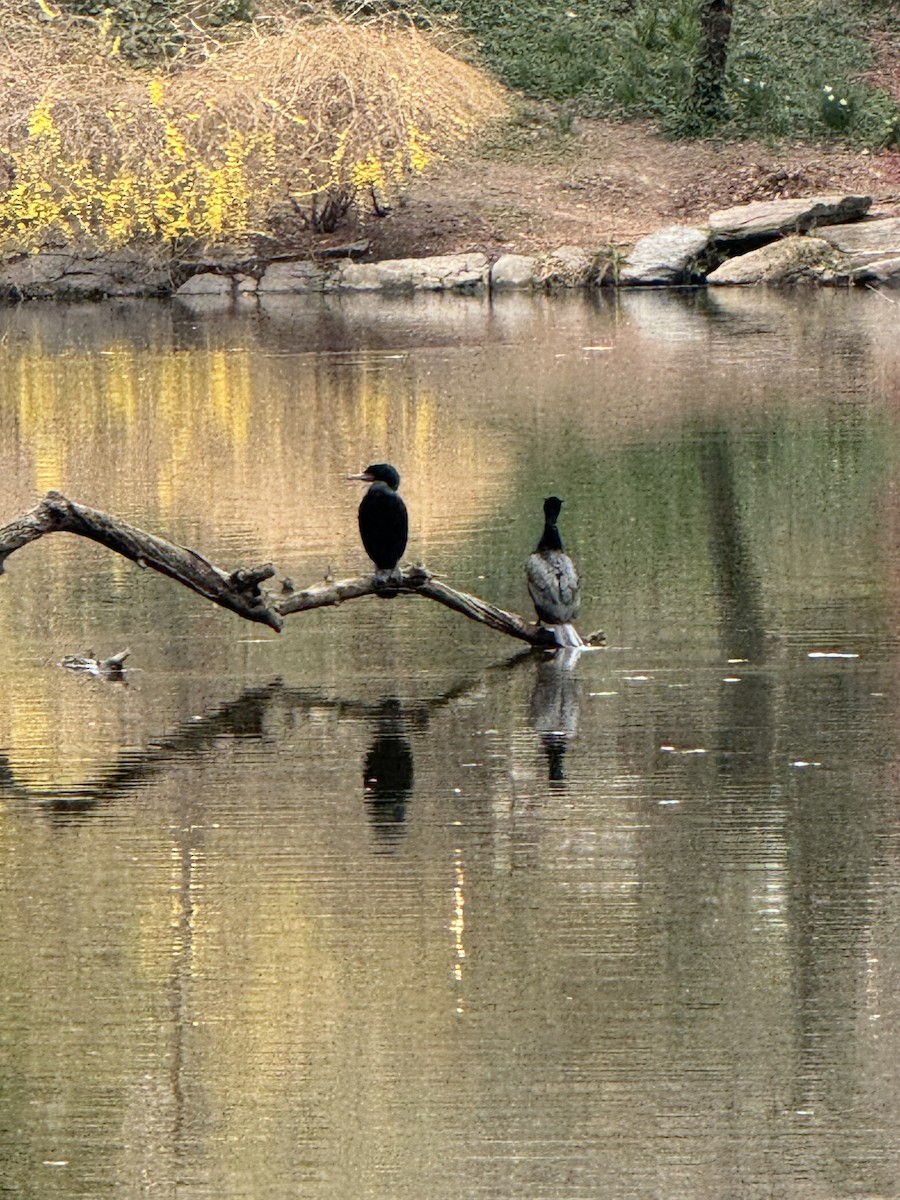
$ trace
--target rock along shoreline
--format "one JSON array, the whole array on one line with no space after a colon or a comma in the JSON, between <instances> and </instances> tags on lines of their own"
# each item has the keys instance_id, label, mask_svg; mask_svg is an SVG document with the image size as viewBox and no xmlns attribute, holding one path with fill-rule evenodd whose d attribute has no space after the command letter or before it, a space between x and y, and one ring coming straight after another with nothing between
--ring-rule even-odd
<instances>
[{"instance_id":1,"label":"rock along shoreline","mask_svg":"<svg viewBox=\"0 0 900 1200\"><path fill-rule=\"evenodd\" d=\"M480 252L369 262L360 260L367 244L344 247L315 258L172 260L162 262L127 250L103 253L62 249L48 250L0 263L0 300L11 302L34 299L89 300L116 297L175 296L189 302L204 298L249 304L276 295L296 294L448 292L466 294L614 287L793 285L810 284L839 287L900 284L900 213L872 213L870 196L838 194L747 204L711 213L705 226L674 225L648 235L629 248L564 246L543 255L504 254L494 259Z\"/></svg>"}]
</instances>

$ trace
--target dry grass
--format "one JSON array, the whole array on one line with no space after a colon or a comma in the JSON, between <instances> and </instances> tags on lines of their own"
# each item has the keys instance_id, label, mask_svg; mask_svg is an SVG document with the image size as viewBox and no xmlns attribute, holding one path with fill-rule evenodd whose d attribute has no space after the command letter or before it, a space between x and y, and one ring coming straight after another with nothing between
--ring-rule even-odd
<instances>
[{"instance_id":1,"label":"dry grass","mask_svg":"<svg viewBox=\"0 0 900 1200\"><path fill-rule=\"evenodd\" d=\"M295 196L313 193L326 185L352 181L354 166L363 183L399 184L406 173L422 171L432 158L443 157L505 109L501 90L473 67L448 57L418 31L372 24L361 26L333 19L288 25L281 36L260 37L231 48L172 81L172 102L181 112L200 102L211 116L205 133L214 137L218 121L243 130L277 130L279 167L288 191Z\"/></svg>"},{"instance_id":2,"label":"dry grass","mask_svg":"<svg viewBox=\"0 0 900 1200\"><path fill-rule=\"evenodd\" d=\"M100 23L57 16L36 24L37 1L28 9L22 0L1 0L0 5L0 145L7 176L0 200L0 238L8 251L75 239L115 244L142 239L218 241L266 231L273 212L287 204L311 222L321 218L326 200L339 207L366 193L385 198L505 111L504 92L474 67L447 55L424 33L383 23L351 24L324 10L303 20L280 18L263 33L258 25L232 45L205 46L208 58L177 64L154 75L123 63Z\"/></svg>"}]
</instances>

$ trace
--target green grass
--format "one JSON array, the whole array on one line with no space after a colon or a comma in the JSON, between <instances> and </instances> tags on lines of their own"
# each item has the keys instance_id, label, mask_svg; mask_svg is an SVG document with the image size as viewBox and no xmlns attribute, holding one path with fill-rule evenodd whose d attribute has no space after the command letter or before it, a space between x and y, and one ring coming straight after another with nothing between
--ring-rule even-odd
<instances>
[{"instance_id":1,"label":"green grass","mask_svg":"<svg viewBox=\"0 0 900 1200\"><path fill-rule=\"evenodd\" d=\"M65 11L88 21L93 20L111 42L115 42L117 54L130 63L152 67L158 61L176 59L190 54L192 41L200 44L225 26L252 21L254 13L253 0L209 0L201 6L193 0L62 0L61 6Z\"/></svg>"},{"instance_id":2,"label":"green grass","mask_svg":"<svg viewBox=\"0 0 900 1200\"><path fill-rule=\"evenodd\" d=\"M589 115L654 118L667 133L774 138L837 139L868 146L900 144L900 107L889 95L865 84L865 75L876 63L870 35L876 27L900 32L900 4L883 0L735 0L723 121L699 126L688 102L699 48L698 0L471 0L429 0L433 11L449 16L474 36L485 60L506 84L536 98L577 103L578 110Z\"/></svg>"},{"instance_id":3,"label":"green grass","mask_svg":"<svg viewBox=\"0 0 900 1200\"><path fill-rule=\"evenodd\" d=\"M735 0L724 109L716 121L699 117L690 102L694 72L700 49L699 0L335 0L344 13L362 21L385 12L422 25L448 22L474 39L480 57L504 83L531 98L563 104L567 112L620 118L651 117L669 134L782 139L832 139L871 147L900 146L900 105L887 94L867 84L866 75L875 66L874 30L890 31L900 40L900 0ZM201 8L192 0L60 0L71 11L107 24L122 56L137 62L191 55L190 37L263 15L264 0L210 0Z\"/></svg>"}]
</instances>

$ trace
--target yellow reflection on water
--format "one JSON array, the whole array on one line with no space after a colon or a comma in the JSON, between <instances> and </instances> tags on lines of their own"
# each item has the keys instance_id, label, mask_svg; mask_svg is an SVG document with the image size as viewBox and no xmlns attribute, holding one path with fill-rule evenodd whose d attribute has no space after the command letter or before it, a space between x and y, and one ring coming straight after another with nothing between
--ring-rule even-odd
<instances>
[{"instance_id":1,"label":"yellow reflection on water","mask_svg":"<svg viewBox=\"0 0 900 1200\"><path fill-rule=\"evenodd\" d=\"M111 343L100 352L49 353L38 339L26 345L0 346L0 369L9 383L0 414L6 434L0 452L7 479L15 478L22 506L53 487L82 502L133 516L142 511L166 521L247 529L261 546L276 552L285 545L328 547L330 559L354 549L350 570L359 569L353 513L360 493L344 484L347 473L383 459L396 462L403 478L403 491L414 514L413 535L426 541L432 532L467 523L479 506L483 482L509 469L508 447L501 439L484 439L472 426L469 412L455 412L427 377L411 378L401 356L316 362L308 355L288 368L253 345L211 349L204 347L163 352L138 344ZM447 488L448 473L465 464L466 488ZM15 495L2 488L3 505L12 505Z\"/></svg>"},{"instance_id":2,"label":"yellow reflection on water","mask_svg":"<svg viewBox=\"0 0 900 1200\"><path fill-rule=\"evenodd\" d=\"M135 356L130 348L120 343L113 346L105 352L105 357L110 365L108 377L107 393L110 412L118 423L131 428L134 424L139 403L139 389L137 385Z\"/></svg>"},{"instance_id":3,"label":"yellow reflection on water","mask_svg":"<svg viewBox=\"0 0 900 1200\"><path fill-rule=\"evenodd\" d=\"M209 356L209 391L212 413L216 419L217 431L230 442L235 451L242 452L247 448L253 408L252 379L249 354L245 352L234 355L221 351L212 351Z\"/></svg>"},{"instance_id":4,"label":"yellow reflection on water","mask_svg":"<svg viewBox=\"0 0 900 1200\"><path fill-rule=\"evenodd\" d=\"M59 427L59 379L48 381L41 366L47 361L37 350L35 357L25 357L18 362L18 370L7 371L5 363L3 368L13 390L18 397L18 419L24 446L33 464L35 488L40 491L60 487L65 475L67 445Z\"/></svg>"},{"instance_id":5,"label":"yellow reflection on water","mask_svg":"<svg viewBox=\"0 0 900 1200\"><path fill-rule=\"evenodd\" d=\"M67 671L54 661L23 669L18 663L4 667L6 701L0 713L0 747L18 785L28 789L34 803L73 789L82 789L115 761L119 748L128 741L128 700L120 690L105 689L95 680Z\"/></svg>"},{"instance_id":6,"label":"yellow reflection on water","mask_svg":"<svg viewBox=\"0 0 900 1200\"><path fill-rule=\"evenodd\" d=\"M302 584L329 570L350 576L370 566L357 536L356 510L362 491L345 478L374 460L396 462L412 520L408 558L440 564L444 546L476 523L497 480L512 472L510 441L483 436L468 407L448 403L440 375L411 371L406 354L272 355L252 337L233 345L180 344L164 322L160 338L108 336L101 324L84 343L66 336L57 342L32 329L32 336L0 339L0 371L8 384L0 399L0 506L10 520L51 488L199 551L226 569L267 558ZM78 786L112 762L123 742L130 700L97 686L75 687L56 664L67 653L110 655L125 648L150 628L165 628L171 645L174 615L193 621L198 603L149 573L139 578L135 565L90 544L60 534L17 553L0 588L0 628L9 630L33 669L17 679L13 697L0 717L0 746L35 790ZM136 653L137 687L159 682L158 646L155 663ZM228 616L215 615L224 645L232 644L236 628ZM177 670L183 677L190 664L179 650ZM130 732L138 744L157 729ZM6 660L0 674L20 670L20 664ZM147 700L138 698L130 707L144 712Z\"/></svg>"},{"instance_id":7,"label":"yellow reflection on water","mask_svg":"<svg viewBox=\"0 0 900 1200\"><path fill-rule=\"evenodd\" d=\"M466 952L464 940L465 924L464 910L465 906L465 874L461 847L454 849L454 868L453 913L450 926L454 942L454 952L453 975L456 982L461 985L463 977L463 968ZM464 1001L460 990L456 998L456 1013L464 1013Z\"/></svg>"}]
</instances>

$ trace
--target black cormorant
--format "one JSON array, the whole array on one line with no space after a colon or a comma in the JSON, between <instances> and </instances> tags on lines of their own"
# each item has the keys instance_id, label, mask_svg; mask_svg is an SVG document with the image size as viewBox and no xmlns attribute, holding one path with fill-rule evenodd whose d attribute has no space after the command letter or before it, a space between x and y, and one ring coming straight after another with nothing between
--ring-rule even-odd
<instances>
[{"instance_id":1,"label":"black cormorant","mask_svg":"<svg viewBox=\"0 0 900 1200\"><path fill-rule=\"evenodd\" d=\"M580 603L578 572L566 553L556 524L562 504L558 497L552 496L544 501L545 522L543 532L534 553L529 556L526 565L526 576L529 591L541 624L550 628L559 646L583 646L584 642L571 623L578 614Z\"/></svg>"},{"instance_id":2,"label":"black cormorant","mask_svg":"<svg viewBox=\"0 0 900 1200\"><path fill-rule=\"evenodd\" d=\"M390 463L368 465L365 471L348 478L367 482L371 484L359 505L358 516L359 528L364 547L380 572L393 572L406 548L408 529L408 517L405 503L398 493L400 475Z\"/></svg>"}]
</instances>

